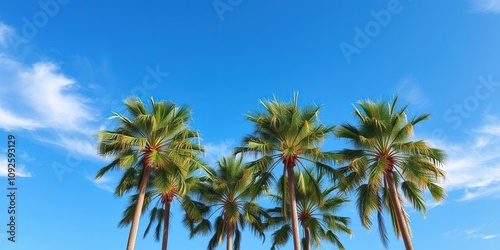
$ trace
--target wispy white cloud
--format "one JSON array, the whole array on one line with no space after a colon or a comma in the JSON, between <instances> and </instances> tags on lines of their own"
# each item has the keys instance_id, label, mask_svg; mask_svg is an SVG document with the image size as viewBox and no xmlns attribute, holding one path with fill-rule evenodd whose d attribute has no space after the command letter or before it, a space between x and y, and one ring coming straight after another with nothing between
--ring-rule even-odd
<instances>
[{"instance_id":1,"label":"wispy white cloud","mask_svg":"<svg viewBox=\"0 0 500 250\"><path fill-rule=\"evenodd\" d=\"M206 158L209 162L209 163L213 164L214 163L223 156L230 156L232 153L233 146L234 142L235 141L231 139L227 139L219 143L213 144L215 143L208 143L204 145Z\"/></svg>"},{"instance_id":2,"label":"wispy white cloud","mask_svg":"<svg viewBox=\"0 0 500 250\"><path fill-rule=\"evenodd\" d=\"M473 10L478 12L495 13L500 13L500 0L471 0L471 2L473 6Z\"/></svg>"},{"instance_id":3,"label":"wispy white cloud","mask_svg":"<svg viewBox=\"0 0 500 250\"><path fill-rule=\"evenodd\" d=\"M17 150L17 156L24 162L33 162L36 160L30 156L26 151L22 150Z\"/></svg>"},{"instance_id":4,"label":"wispy white cloud","mask_svg":"<svg viewBox=\"0 0 500 250\"><path fill-rule=\"evenodd\" d=\"M112 193L114 192L114 188L112 187L113 181L112 179L106 176L104 176L97 180L92 176L88 174L84 177L89 181L91 182L98 188Z\"/></svg>"},{"instance_id":5,"label":"wispy white cloud","mask_svg":"<svg viewBox=\"0 0 500 250\"><path fill-rule=\"evenodd\" d=\"M464 194L459 200L463 202L485 197L496 198L500 197L500 120L494 117L487 117L483 125L476 129L470 131L471 139L467 142L462 144L452 143L442 141L438 142L430 142L440 148L445 149L448 154L448 159L444 169L447 177L444 186L447 191L459 190L463 190Z\"/></svg>"},{"instance_id":6,"label":"wispy white cloud","mask_svg":"<svg viewBox=\"0 0 500 250\"><path fill-rule=\"evenodd\" d=\"M499 236L496 235L485 235L487 236L483 236L482 239L486 239L484 240L495 238Z\"/></svg>"},{"instance_id":7,"label":"wispy white cloud","mask_svg":"<svg viewBox=\"0 0 500 250\"><path fill-rule=\"evenodd\" d=\"M25 130L36 132L35 138L43 142L56 145L85 157L97 158L94 144L90 142L97 129L94 123L96 119L96 112L92 109L90 100L78 94L78 85L75 80L61 73L57 65L49 62L40 62L28 67L4 55L0 55L0 84L5 87L0 92L0 128L8 131Z\"/></svg>"},{"instance_id":8,"label":"wispy white cloud","mask_svg":"<svg viewBox=\"0 0 500 250\"><path fill-rule=\"evenodd\" d=\"M498 237L498 235L494 234L485 234L484 231L490 231L495 228L495 223L490 223L488 224L484 224L478 227L471 228L463 230L459 230L455 229L444 233L443 236L452 238L453 239L479 239L486 240Z\"/></svg>"},{"instance_id":9,"label":"wispy white cloud","mask_svg":"<svg viewBox=\"0 0 500 250\"><path fill-rule=\"evenodd\" d=\"M12 34L14 30L11 27L0 22L0 45L5 45L7 41L8 36Z\"/></svg>"},{"instance_id":10,"label":"wispy white cloud","mask_svg":"<svg viewBox=\"0 0 500 250\"><path fill-rule=\"evenodd\" d=\"M463 231L462 230L463 234L472 236L475 235L485 227L485 225L483 225L481 226L476 228L468 229Z\"/></svg>"},{"instance_id":11,"label":"wispy white cloud","mask_svg":"<svg viewBox=\"0 0 500 250\"><path fill-rule=\"evenodd\" d=\"M430 101L422 90L420 86L421 86L418 80L413 77L413 75L408 75L400 80L396 87L396 91L398 94L404 101L421 107L425 107L429 105Z\"/></svg>"},{"instance_id":12,"label":"wispy white cloud","mask_svg":"<svg viewBox=\"0 0 500 250\"><path fill-rule=\"evenodd\" d=\"M85 139L62 137L59 142L61 147L67 148L71 148L71 150L78 152L80 156L87 157L95 157L97 152L96 148L95 143L89 141Z\"/></svg>"},{"instance_id":13,"label":"wispy white cloud","mask_svg":"<svg viewBox=\"0 0 500 250\"><path fill-rule=\"evenodd\" d=\"M460 201L467 201L474 200L480 198L486 197L491 198L500 198L500 187L499 183L494 183L485 187L479 187L469 188L465 189L465 193L463 197L458 200Z\"/></svg>"},{"instance_id":14,"label":"wispy white cloud","mask_svg":"<svg viewBox=\"0 0 500 250\"><path fill-rule=\"evenodd\" d=\"M21 177L23 178L28 177L32 177L32 173L27 170L25 165L23 164L16 164L15 169L16 178L17 177ZM0 155L0 176L6 177L7 175L8 177L8 162L7 158L3 155Z\"/></svg>"},{"instance_id":15,"label":"wispy white cloud","mask_svg":"<svg viewBox=\"0 0 500 250\"><path fill-rule=\"evenodd\" d=\"M1 125L0 123L0 128L2 128L8 131L12 130L21 129L32 130L37 129L42 127L40 123L39 125L35 120L32 120L29 118L20 117L8 110L4 110L0 107L0 118L2 121Z\"/></svg>"},{"instance_id":16,"label":"wispy white cloud","mask_svg":"<svg viewBox=\"0 0 500 250\"><path fill-rule=\"evenodd\" d=\"M427 211L428 211L440 205L442 205L442 203L441 202L437 202L433 200L426 200Z\"/></svg>"},{"instance_id":17,"label":"wispy white cloud","mask_svg":"<svg viewBox=\"0 0 500 250\"><path fill-rule=\"evenodd\" d=\"M5 53L0 52L0 99L0 129L7 131L30 131L35 139L45 143L53 144L70 151L76 152L83 157L97 158L93 136L99 128L96 124L98 115L91 99L82 95L82 87L74 78L65 74L57 64L49 61L41 61L28 65ZM9 34L14 34L15 30L0 22L0 44L8 39Z\"/></svg>"},{"instance_id":18,"label":"wispy white cloud","mask_svg":"<svg viewBox=\"0 0 500 250\"><path fill-rule=\"evenodd\" d=\"M0 119L7 121L0 124L0 128L8 130L24 129L29 130L44 128L54 129L66 131L80 131L82 127L86 128L86 123L95 119L87 99L78 95L75 91L78 87L74 79L68 77L59 71L58 65L48 62L40 62L27 67L4 55L0 55L0 79L4 79L2 85L7 86L0 94L1 99L0 104Z\"/></svg>"}]
</instances>

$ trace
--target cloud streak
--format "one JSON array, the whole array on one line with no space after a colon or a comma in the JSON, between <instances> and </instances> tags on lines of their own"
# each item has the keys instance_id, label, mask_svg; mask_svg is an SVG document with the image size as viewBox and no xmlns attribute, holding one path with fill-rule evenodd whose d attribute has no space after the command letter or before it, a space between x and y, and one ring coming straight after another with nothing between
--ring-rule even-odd
<instances>
[{"instance_id":1,"label":"cloud streak","mask_svg":"<svg viewBox=\"0 0 500 250\"><path fill-rule=\"evenodd\" d=\"M474 11L480 12L491 13L496 13L494 14L500 13L500 0L471 0L471 2L474 7Z\"/></svg>"},{"instance_id":2,"label":"cloud streak","mask_svg":"<svg viewBox=\"0 0 500 250\"><path fill-rule=\"evenodd\" d=\"M411 74L405 77L397 84L396 91L400 97L404 99L406 103L407 102L420 107L426 107L429 105L430 101L422 90L420 86L421 86L417 79L415 79Z\"/></svg>"},{"instance_id":3,"label":"cloud streak","mask_svg":"<svg viewBox=\"0 0 500 250\"><path fill-rule=\"evenodd\" d=\"M98 128L96 124L98 116L96 109L92 106L93 101L81 94L82 88L75 79L63 73L58 65L49 61L41 61L28 65L4 53L0 52L0 99L0 129L7 131L30 131L35 139L43 143L53 144L70 151L74 152L83 157L97 158L93 137ZM9 36L15 35L15 30L0 22L0 45L4 45L9 40Z\"/></svg>"},{"instance_id":4,"label":"cloud streak","mask_svg":"<svg viewBox=\"0 0 500 250\"><path fill-rule=\"evenodd\" d=\"M26 67L4 55L0 57L0 79L4 79L2 85L9 86L0 93L1 100L0 119L7 121L0 124L0 128L7 130L16 130L23 129L27 130L44 129L53 129L65 131L80 131L82 127L86 127L86 123L96 120L91 111L88 100L78 95L74 90L78 87L74 79L72 79L59 72L59 68L55 64L48 62L40 62L28 67Z\"/></svg>"},{"instance_id":5,"label":"cloud streak","mask_svg":"<svg viewBox=\"0 0 500 250\"><path fill-rule=\"evenodd\" d=\"M231 139L227 139L217 144L210 143L204 144L206 159L210 162L208 163L213 164L219 159L223 156L230 156L232 153L232 147L235 141Z\"/></svg>"},{"instance_id":6,"label":"cloud streak","mask_svg":"<svg viewBox=\"0 0 500 250\"><path fill-rule=\"evenodd\" d=\"M485 197L496 198L500 198L500 120L494 117L487 117L484 124L478 128L470 131L471 139L466 143L461 144L445 142L430 142L439 148L445 149L448 154L448 159L444 168L447 178L444 184L444 188L448 191L463 190L463 195L458 201L469 201Z\"/></svg>"},{"instance_id":7,"label":"cloud streak","mask_svg":"<svg viewBox=\"0 0 500 250\"><path fill-rule=\"evenodd\" d=\"M494 226L494 224L483 224L483 225L479 227L462 230L457 230L455 229L451 231L444 233L443 236L449 237L453 239L479 239L486 240L495 238L499 235L493 234L484 234L483 231L490 231L492 226Z\"/></svg>"},{"instance_id":8,"label":"cloud streak","mask_svg":"<svg viewBox=\"0 0 500 250\"><path fill-rule=\"evenodd\" d=\"M113 182L111 178L104 176L97 180L92 176L88 175L87 174L86 179L91 182L98 188L109 192L114 193L114 188L109 184Z\"/></svg>"},{"instance_id":9,"label":"cloud streak","mask_svg":"<svg viewBox=\"0 0 500 250\"><path fill-rule=\"evenodd\" d=\"M24 164L16 164L16 177L26 178L28 177L32 177L32 173L27 170ZM9 176L8 175L8 163L7 159L4 155L0 155L0 176L5 177Z\"/></svg>"},{"instance_id":10,"label":"cloud streak","mask_svg":"<svg viewBox=\"0 0 500 250\"><path fill-rule=\"evenodd\" d=\"M0 45L6 45L8 36L10 36L13 32L14 31L11 27L6 25L2 23L0 23Z\"/></svg>"}]
</instances>

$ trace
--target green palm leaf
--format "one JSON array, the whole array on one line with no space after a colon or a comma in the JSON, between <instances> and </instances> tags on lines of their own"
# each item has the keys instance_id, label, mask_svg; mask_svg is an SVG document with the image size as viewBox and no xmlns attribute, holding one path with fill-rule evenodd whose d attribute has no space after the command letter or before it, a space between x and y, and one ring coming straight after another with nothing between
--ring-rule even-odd
<instances>
[{"instance_id":1,"label":"green palm leaf","mask_svg":"<svg viewBox=\"0 0 500 250\"><path fill-rule=\"evenodd\" d=\"M440 167L445 158L445 153L441 150L429 147L425 141L411 141L415 125L430 118L427 114L419 115L408 121L406 112L408 105L398 110L397 105L398 98L396 97L390 102L373 102L369 100L357 102L359 107L354 107L354 113L358 121L357 125L346 123L336 128L334 133L337 137L346 139L354 147L336 152L340 156L338 162L347 165L337 170L342 176L339 181L340 189L347 191L356 190L358 212L359 212L363 226L368 229L372 226L371 218L374 212L377 212L379 230L383 244L387 246L387 237L382 215L382 209L387 209L391 217L394 230L398 237L403 237L406 249L413 249L411 241L411 231L408 221L408 217L402 204L403 200L400 194L401 191L406 199L416 210L420 211L425 215L425 201L423 197L423 192L428 189L436 201L443 201L446 192L438 185L446 176Z\"/></svg>"},{"instance_id":2,"label":"green palm leaf","mask_svg":"<svg viewBox=\"0 0 500 250\"><path fill-rule=\"evenodd\" d=\"M293 222L292 228L295 250L300 250L300 245L295 191L294 168L304 169L303 164L307 162L314 163L320 171L334 176L336 171L327 165L335 160L336 154L322 152L320 146L326 136L334 131L334 127L324 125L319 122L318 115L321 106L298 106L298 93L294 93L292 100L285 102L279 101L276 97L269 100L259 100L264 111L255 110L246 115L247 120L254 124L253 133L244 137L242 146L235 149L235 153L250 154L259 159L249 164L249 168L254 171L254 183L265 185L268 190L274 179L274 168L283 163L283 168L280 173L281 177L286 177L292 181L284 181L280 183L281 190L289 190L290 194L285 194L289 201L289 207L283 199L282 205L284 218L290 213ZM300 174L298 184L304 188ZM291 185L291 188L287 188L282 185Z\"/></svg>"},{"instance_id":3,"label":"green palm leaf","mask_svg":"<svg viewBox=\"0 0 500 250\"><path fill-rule=\"evenodd\" d=\"M138 228L140 216L150 204L148 200L157 197L166 197L164 193L152 196L145 196L159 186L156 180L156 184L150 180L158 177L157 173L165 172L170 176L182 180L186 178L192 165L197 162L198 154L203 152L203 148L199 144L198 132L190 130L186 123L190 118L190 110L184 106L180 107L169 101L155 101L151 97L148 108L139 98L129 98L124 101L128 114L115 113L110 119L115 121L116 127L113 131L100 131L97 136L98 140L98 153L103 156L113 158L112 162L98 171L96 177L98 179L111 170L124 169L124 173L115 191L116 195L121 196L127 192L138 191L137 195L132 196L131 204L126 211L120 225L126 225L131 223L131 231L127 247L129 249L133 249ZM158 225L155 231L159 237L161 226L158 208L150 219L156 218ZM183 183L179 182L175 193L182 195L187 191L186 187ZM168 212L164 210L166 214L162 218L168 217ZM152 225L150 220L147 232Z\"/></svg>"},{"instance_id":4,"label":"green palm leaf","mask_svg":"<svg viewBox=\"0 0 500 250\"><path fill-rule=\"evenodd\" d=\"M306 175L299 172L295 173L296 179L296 193L299 221L304 233L304 236L309 235L310 242L307 237L302 238L302 245L304 249L312 244L319 248L322 241L326 240L342 249L344 249L336 234L339 232L350 234L353 232L347 227L350 220L348 217L342 217L334 214L344 204L349 201L346 198L338 193L338 188L325 186L322 180L325 180L324 175L313 174L312 169L306 169ZM268 225L277 229L273 232L272 237L273 243L271 249L275 249L286 244L291 236L292 230L290 219L285 216L284 211L290 208L288 203L285 210L282 204L288 201L284 196L287 192L285 184L285 189L278 189L278 194L271 194L271 196L276 203L282 206L268 209L269 216ZM285 178L283 177L277 182L281 183L285 182ZM298 183L303 181L303 185Z\"/></svg>"},{"instance_id":5,"label":"green palm leaf","mask_svg":"<svg viewBox=\"0 0 500 250\"><path fill-rule=\"evenodd\" d=\"M246 168L241 157L232 156L228 158L224 157L217 161L217 170L210 170L213 174L205 177L203 182L196 189L197 196L209 207L214 210L211 215L218 214L211 227L209 220L203 220L191 231L191 235L206 233L208 229L212 229L213 233L208 245L208 250L213 249L220 244L226 239L228 245L232 245L235 249L239 249L241 241L241 231L248 225L253 233L263 239L266 226L263 219L268 217L265 210L252 200L263 192L263 187L253 180L253 174L250 168Z\"/></svg>"}]
</instances>

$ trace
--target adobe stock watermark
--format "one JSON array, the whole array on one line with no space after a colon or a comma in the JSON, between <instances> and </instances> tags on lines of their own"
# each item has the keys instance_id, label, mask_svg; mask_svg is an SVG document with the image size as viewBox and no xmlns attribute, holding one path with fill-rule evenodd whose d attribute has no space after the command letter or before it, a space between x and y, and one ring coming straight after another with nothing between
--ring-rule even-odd
<instances>
[{"instance_id":1,"label":"adobe stock watermark","mask_svg":"<svg viewBox=\"0 0 500 250\"><path fill-rule=\"evenodd\" d=\"M452 126L453 129L457 129L461 126L463 119L466 119L470 117L471 113L477 111L480 106L482 101L489 99L496 89L500 87L500 81L494 81L492 75L489 75L486 79L483 75L478 77L479 83L475 88L473 93L469 96L465 97L461 103L454 103L453 108L447 109L443 115L444 121L454 124Z\"/></svg>"},{"instance_id":2,"label":"adobe stock watermark","mask_svg":"<svg viewBox=\"0 0 500 250\"><path fill-rule=\"evenodd\" d=\"M224 14L227 12L231 12L244 1L242 0L214 0L212 4L221 22L224 21Z\"/></svg>"},{"instance_id":3,"label":"adobe stock watermark","mask_svg":"<svg viewBox=\"0 0 500 250\"><path fill-rule=\"evenodd\" d=\"M167 72L161 71L160 67L161 66L157 64L154 68L149 65L145 67L146 73L143 78L141 83L132 88L130 93L128 96L124 94L122 95L120 100L113 101L111 106L113 111L119 110L122 105L122 101L129 96L138 96L141 100L145 100L149 97L148 93L156 89L165 79L170 74ZM64 162L52 162L52 168L59 182L63 182L63 176L74 171L78 166L80 166L85 156L75 151L68 151Z\"/></svg>"},{"instance_id":4,"label":"adobe stock watermark","mask_svg":"<svg viewBox=\"0 0 500 250\"><path fill-rule=\"evenodd\" d=\"M65 174L73 172L82 162L83 157L84 156L79 153L75 151L69 151L69 149L67 155L66 153L65 161L64 163L58 162L53 162L52 164L52 168L59 182L63 182L63 177Z\"/></svg>"},{"instance_id":5,"label":"adobe stock watermark","mask_svg":"<svg viewBox=\"0 0 500 250\"><path fill-rule=\"evenodd\" d=\"M353 39L352 43L342 42L339 45L340 49L342 52L347 62L347 63L351 63L353 54L360 54L371 42L371 41L381 33L382 29L387 27L391 22L394 16L400 14L404 9L404 8L399 0L389 0L385 9L377 11L371 9L370 13L372 20L368 21L364 26L360 27L356 26L353 28L355 33Z\"/></svg>"},{"instance_id":6,"label":"adobe stock watermark","mask_svg":"<svg viewBox=\"0 0 500 250\"><path fill-rule=\"evenodd\" d=\"M475 87L473 92L469 95L465 97L462 101L458 103L454 103L452 108L447 109L443 114L443 118L446 123L451 123L451 128L454 130L458 129L462 124L464 120L469 119L472 113L477 111L481 106L481 102L491 98L500 86L500 81L495 81L490 73L487 77L481 76L477 77L479 82ZM432 137L436 139L446 139L446 131L441 128L436 128L433 132Z\"/></svg>"},{"instance_id":7,"label":"adobe stock watermark","mask_svg":"<svg viewBox=\"0 0 500 250\"><path fill-rule=\"evenodd\" d=\"M25 16L22 17L22 25L20 35L14 32L13 34L7 37L7 42L9 46L13 48L15 54L18 54L22 56L26 55L26 46L29 42L31 40L36 37L39 31L48 24L50 19L55 17L60 11L62 5L65 5L69 3L69 0L41 0L37 2L40 9L37 11L29 18Z\"/></svg>"},{"instance_id":8,"label":"adobe stock watermark","mask_svg":"<svg viewBox=\"0 0 500 250\"><path fill-rule=\"evenodd\" d=\"M156 89L159 85L161 83L168 77L170 73L162 71L158 63L154 68L149 65L145 67L146 73L143 78L141 83L132 88L128 95L122 94L119 100L114 100L111 106L113 111L119 110L119 108L123 105L122 101L131 96L135 96L144 101L148 100L150 96L150 92Z\"/></svg>"}]
</instances>

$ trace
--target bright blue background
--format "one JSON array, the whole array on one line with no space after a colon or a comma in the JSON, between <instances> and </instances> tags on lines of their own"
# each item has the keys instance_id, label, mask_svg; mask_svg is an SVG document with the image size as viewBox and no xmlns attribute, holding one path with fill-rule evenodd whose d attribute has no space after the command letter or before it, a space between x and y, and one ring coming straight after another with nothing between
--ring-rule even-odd
<instances>
[{"instance_id":1,"label":"bright blue background","mask_svg":"<svg viewBox=\"0 0 500 250\"><path fill-rule=\"evenodd\" d=\"M432 119L416 128L416 139L425 139L446 150L450 156L445 167L449 177L444 185L448 192L447 202L435 207L430 202L426 220L409 208L415 249L500 249L500 224L498 214L500 190L500 135L499 91L500 87L500 35L500 1L465 0L455 1L321 1L244 1L219 16L212 1L146 1L112 1L96 2L40 0L41 3L58 3L51 17L39 2L25 1L0 1L0 139L12 134L17 136L18 162L27 177L17 179L18 195L17 243L7 242L5 230L0 226L0 249L124 249L129 228L116 228L128 198L115 198L110 191L120 174L113 173L100 183L93 183L95 172L109 161L95 156L95 135L99 129L113 127L106 119L115 111L124 111L118 101L129 95L167 99L187 105L193 110L191 126L200 131L209 150L207 160L211 162L222 154L229 153L252 128L244 119L244 114L259 106L258 99L272 98L273 94L284 100L291 98L294 91L299 91L301 104L322 104L320 120L328 125L353 121L352 104L361 99L387 99L399 93L403 103L411 102L410 114L431 113ZM401 9L359 52L350 55L350 64L339 47L342 42L354 45L356 27L362 29L375 19L370 13L386 10L391 2ZM352 217L353 239L341 234L341 239L347 249L383 249L376 226L369 233L361 226L353 204L337 213ZM189 241L180 221L182 215L175 205L169 244L170 249L205 249L209 238L201 236ZM268 249L270 240L263 244L249 233L244 234L242 249ZM160 249L160 244L149 237L137 240L136 249ZM142 80L157 68L165 75L161 81L144 85ZM324 150L336 150L348 145L331 137L324 144ZM7 223L6 197L0 198L0 225ZM51 65L40 78L31 78L35 65ZM390 249L403 249L403 243L390 231ZM478 77L491 78L495 84L488 92ZM62 87L54 81L59 76L72 82ZM55 105L36 103L37 98L48 100ZM59 176L53 167L66 166ZM145 216L141 223L140 233L147 223ZM478 98L477 88L488 97ZM30 22L36 29L36 34L28 28ZM29 123L17 122L11 118L16 117ZM6 156L0 156L1 170ZM72 118L66 112L80 114ZM20 38L24 43L15 47ZM76 128L62 129L71 124ZM6 143L0 149L5 153Z\"/></svg>"}]
</instances>

